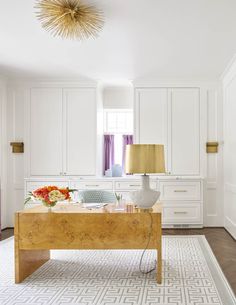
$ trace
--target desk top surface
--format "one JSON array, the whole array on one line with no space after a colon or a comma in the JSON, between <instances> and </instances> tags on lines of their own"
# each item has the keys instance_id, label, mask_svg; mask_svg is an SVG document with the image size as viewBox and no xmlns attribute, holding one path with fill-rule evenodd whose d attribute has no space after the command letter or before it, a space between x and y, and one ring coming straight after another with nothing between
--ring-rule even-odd
<instances>
[{"instance_id":1,"label":"desk top surface","mask_svg":"<svg viewBox=\"0 0 236 305\"><path fill-rule=\"evenodd\" d=\"M67 213L96 214L104 214L108 213L117 214L115 213L124 214L133 214L149 212L153 213L157 213L157 214L162 212L162 207L161 203L157 203L151 208L153 209L141 209L135 208L135 206L131 204L127 204L123 209L119 208L117 208L115 204L108 204L100 208L86 208L81 204L59 204L52 208L52 212L49 212L47 207L46 207L42 205L38 205L34 207L17 212L21 214L25 214L50 213L54 213L58 214Z\"/></svg>"}]
</instances>

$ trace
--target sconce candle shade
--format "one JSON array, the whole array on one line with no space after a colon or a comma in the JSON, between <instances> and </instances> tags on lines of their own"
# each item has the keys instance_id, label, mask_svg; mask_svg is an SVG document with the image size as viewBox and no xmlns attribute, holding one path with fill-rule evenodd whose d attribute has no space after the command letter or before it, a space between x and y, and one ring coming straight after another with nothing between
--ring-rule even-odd
<instances>
[{"instance_id":1,"label":"sconce candle shade","mask_svg":"<svg viewBox=\"0 0 236 305\"><path fill-rule=\"evenodd\" d=\"M164 150L164 145L156 144L133 144L126 146L126 163L125 170L127 174L135 173L138 174L144 174L165 173Z\"/></svg>"},{"instance_id":2,"label":"sconce candle shade","mask_svg":"<svg viewBox=\"0 0 236 305\"><path fill-rule=\"evenodd\" d=\"M11 142L10 144L12 147L12 152L15 153L23 153L24 151L24 143L22 142Z\"/></svg>"},{"instance_id":3,"label":"sconce candle shade","mask_svg":"<svg viewBox=\"0 0 236 305\"><path fill-rule=\"evenodd\" d=\"M207 142L206 145L206 152L209 153L217 153L218 151L218 146L219 146L218 142Z\"/></svg>"}]
</instances>

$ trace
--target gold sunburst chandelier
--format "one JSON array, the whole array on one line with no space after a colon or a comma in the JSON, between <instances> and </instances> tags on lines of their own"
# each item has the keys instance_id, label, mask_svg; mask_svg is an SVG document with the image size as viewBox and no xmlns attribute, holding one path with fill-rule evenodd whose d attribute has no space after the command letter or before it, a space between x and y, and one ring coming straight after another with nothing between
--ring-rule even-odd
<instances>
[{"instance_id":1,"label":"gold sunburst chandelier","mask_svg":"<svg viewBox=\"0 0 236 305\"><path fill-rule=\"evenodd\" d=\"M43 28L44 28L50 32L55 36L61 36L62 38L79 39L85 39L91 36L96 37L98 36L98 32L102 29L104 22L104 17L103 12L99 10L93 5L85 4L80 0L37 0L36 5L37 10L36 14L38 18L42 23Z\"/></svg>"}]
</instances>

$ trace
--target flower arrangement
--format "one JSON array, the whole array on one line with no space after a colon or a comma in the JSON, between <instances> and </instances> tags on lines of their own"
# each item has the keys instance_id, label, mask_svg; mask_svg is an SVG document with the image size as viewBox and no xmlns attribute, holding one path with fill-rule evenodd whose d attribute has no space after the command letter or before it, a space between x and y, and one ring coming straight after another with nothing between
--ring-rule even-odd
<instances>
[{"instance_id":1,"label":"flower arrangement","mask_svg":"<svg viewBox=\"0 0 236 305\"><path fill-rule=\"evenodd\" d=\"M25 204L29 201L33 199L39 200L42 201L43 205L49 208L50 208L56 205L58 201L63 201L67 200L70 201L71 199L70 193L76 191L68 188L60 188L56 186L46 186L29 193L29 197L25 199Z\"/></svg>"}]
</instances>

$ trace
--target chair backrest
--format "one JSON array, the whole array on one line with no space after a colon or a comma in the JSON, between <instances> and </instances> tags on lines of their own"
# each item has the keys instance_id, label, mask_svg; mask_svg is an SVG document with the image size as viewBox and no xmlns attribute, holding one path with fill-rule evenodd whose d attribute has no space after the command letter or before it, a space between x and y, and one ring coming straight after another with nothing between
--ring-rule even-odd
<instances>
[{"instance_id":1,"label":"chair backrest","mask_svg":"<svg viewBox=\"0 0 236 305\"><path fill-rule=\"evenodd\" d=\"M112 192L100 190L84 190L78 192L78 200L79 202L88 203L114 203L116 202L116 198L114 193Z\"/></svg>"}]
</instances>

